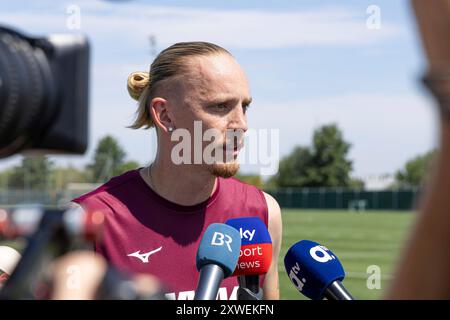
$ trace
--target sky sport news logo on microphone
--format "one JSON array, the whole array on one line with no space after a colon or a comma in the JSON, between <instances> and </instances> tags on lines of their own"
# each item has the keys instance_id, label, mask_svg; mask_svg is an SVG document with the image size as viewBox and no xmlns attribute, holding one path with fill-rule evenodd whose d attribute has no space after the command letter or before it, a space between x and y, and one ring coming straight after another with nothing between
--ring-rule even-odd
<instances>
[{"instance_id":1,"label":"sky sport news logo on microphone","mask_svg":"<svg viewBox=\"0 0 450 320\"><path fill-rule=\"evenodd\" d=\"M270 267L272 256L272 243L271 238L266 226L260 218L256 217L246 217L244 218L231 219L226 222L226 224L232 226L240 233L241 239L241 245L238 263L232 276L249 275L257 275L266 273Z\"/></svg>"},{"instance_id":2,"label":"sky sport news logo on microphone","mask_svg":"<svg viewBox=\"0 0 450 320\"><path fill-rule=\"evenodd\" d=\"M342 281L345 276L344 270L338 258L327 248L313 241L307 240L302 240L293 245L288 251L284 260L286 271L291 281L299 292L314 300L319 300L323 298L326 288L335 281Z\"/></svg>"}]
</instances>

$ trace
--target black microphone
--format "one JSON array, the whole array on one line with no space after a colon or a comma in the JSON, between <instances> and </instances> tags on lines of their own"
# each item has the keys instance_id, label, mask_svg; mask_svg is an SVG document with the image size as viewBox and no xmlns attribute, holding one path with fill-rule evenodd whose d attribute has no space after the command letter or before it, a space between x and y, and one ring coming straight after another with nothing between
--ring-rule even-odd
<instances>
[{"instance_id":1,"label":"black microphone","mask_svg":"<svg viewBox=\"0 0 450 320\"><path fill-rule=\"evenodd\" d=\"M263 291L260 287L259 275L248 275L246 276L238 276L238 282L239 286L237 292L237 300L263 300Z\"/></svg>"},{"instance_id":2,"label":"black microphone","mask_svg":"<svg viewBox=\"0 0 450 320\"><path fill-rule=\"evenodd\" d=\"M326 298L329 300L355 300L352 296L343 285L341 281L337 280L333 282L325 289L324 296Z\"/></svg>"}]
</instances>

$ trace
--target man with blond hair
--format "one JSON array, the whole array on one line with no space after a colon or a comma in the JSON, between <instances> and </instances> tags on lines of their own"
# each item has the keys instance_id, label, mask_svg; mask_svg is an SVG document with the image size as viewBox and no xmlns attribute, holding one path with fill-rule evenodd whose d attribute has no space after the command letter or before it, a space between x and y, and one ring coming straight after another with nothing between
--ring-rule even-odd
<instances>
[{"instance_id":1,"label":"man with blond hair","mask_svg":"<svg viewBox=\"0 0 450 320\"><path fill-rule=\"evenodd\" d=\"M166 297L173 299L193 299L198 279L198 272L195 265L196 252L204 231L211 223L222 223L232 218L251 216L258 216L267 226L273 242L273 256L269 272L260 278L264 299L279 299L278 258L281 244L282 224L279 204L271 196L255 187L233 178L240 166L236 158L243 145L243 134L248 130L246 113L252 99L247 79L244 72L235 59L228 51L214 44L203 42L184 42L175 44L162 51L151 65L149 72L134 72L128 79L128 90L132 98L139 102L137 116L132 128L156 128L158 146L155 160L147 167L127 172L112 179L97 189L73 200L87 210L99 210L105 213L106 223L103 241L96 244L96 251L103 255L110 263L124 270L155 275L170 289ZM218 295L218 299L235 299L238 285L236 276L223 280ZM196 141L198 128L202 138L209 131L215 141ZM180 150L178 140L185 135L195 138L186 142Z\"/></svg>"}]
</instances>

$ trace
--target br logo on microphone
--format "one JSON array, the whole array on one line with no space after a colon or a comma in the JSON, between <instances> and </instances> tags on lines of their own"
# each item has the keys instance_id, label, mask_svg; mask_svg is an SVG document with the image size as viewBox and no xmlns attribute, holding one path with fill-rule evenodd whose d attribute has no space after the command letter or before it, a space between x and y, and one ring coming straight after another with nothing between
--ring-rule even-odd
<instances>
[{"instance_id":1,"label":"br logo on microphone","mask_svg":"<svg viewBox=\"0 0 450 320\"><path fill-rule=\"evenodd\" d=\"M333 255L328 253L328 252L332 252L324 246L320 245L318 245L313 247L308 251L313 259L321 263L324 263L337 258Z\"/></svg>"},{"instance_id":2,"label":"br logo on microphone","mask_svg":"<svg viewBox=\"0 0 450 320\"><path fill-rule=\"evenodd\" d=\"M231 275L236 267L239 256L239 250L241 246L241 240L239 232L232 227L225 224L217 223L213 223L207 227L200 242L196 258L196 266L199 271L205 266L209 264L214 264L219 266L224 270L225 278Z\"/></svg>"},{"instance_id":3,"label":"br logo on microphone","mask_svg":"<svg viewBox=\"0 0 450 320\"><path fill-rule=\"evenodd\" d=\"M229 235L222 233L218 232L214 232L211 243L211 245L218 246L223 246L225 243L227 246L229 251L232 252L231 243L232 245L232 239Z\"/></svg>"}]
</instances>

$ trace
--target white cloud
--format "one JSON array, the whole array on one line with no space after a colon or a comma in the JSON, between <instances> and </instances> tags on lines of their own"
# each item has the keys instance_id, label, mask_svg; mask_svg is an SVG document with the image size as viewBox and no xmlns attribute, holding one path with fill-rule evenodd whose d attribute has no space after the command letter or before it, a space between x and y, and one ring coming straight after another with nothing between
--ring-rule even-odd
<instances>
[{"instance_id":1,"label":"white cloud","mask_svg":"<svg viewBox=\"0 0 450 320\"><path fill-rule=\"evenodd\" d=\"M395 38L402 34L401 27L389 21L384 21L380 30L369 30L366 26L366 11L358 11L341 8L321 8L302 11L281 11L273 12L261 10L224 10L155 6L150 4L130 3L119 5L112 5L108 3L85 1L78 1L81 12L81 31L95 38L109 39L139 46L146 45L149 33L156 35L159 45L164 47L175 42L195 40L211 41L230 48L250 48L254 49L308 46L325 46L368 45ZM66 26L67 14L63 5L59 5L48 13L48 8L40 14L38 8L33 12L0 12L0 20L30 30L42 30L67 31Z\"/></svg>"}]
</instances>

